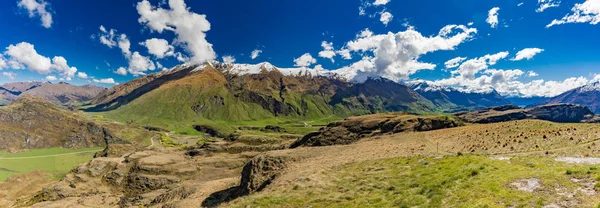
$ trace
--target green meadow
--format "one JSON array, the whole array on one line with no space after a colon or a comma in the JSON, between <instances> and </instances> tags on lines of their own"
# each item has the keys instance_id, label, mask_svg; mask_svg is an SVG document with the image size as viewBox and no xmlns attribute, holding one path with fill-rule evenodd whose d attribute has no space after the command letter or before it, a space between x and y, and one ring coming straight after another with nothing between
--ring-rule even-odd
<instances>
[{"instance_id":1,"label":"green meadow","mask_svg":"<svg viewBox=\"0 0 600 208\"><path fill-rule=\"evenodd\" d=\"M102 150L104 148L89 148L73 150L58 148L50 148L48 149L34 150L12 154L5 152L0 152L0 181L3 181L13 175L20 174L25 174L34 171L41 170L46 171L54 175L54 179L58 180L66 175L71 170L79 164L84 163L92 159L95 152Z\"/></svg>"}]
</instances>

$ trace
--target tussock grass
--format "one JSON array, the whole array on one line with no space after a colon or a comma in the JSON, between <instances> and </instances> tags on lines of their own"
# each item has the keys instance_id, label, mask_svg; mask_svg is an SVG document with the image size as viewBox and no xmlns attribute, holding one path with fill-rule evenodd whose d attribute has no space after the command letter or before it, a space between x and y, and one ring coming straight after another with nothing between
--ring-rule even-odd
<instances>
[{"instance_id":1,"label":"tussock grass","mask_svg":"<svg viewBox=\"0 0 600 208\"><path fill-rule=\"evenodd\" d=\"M598 196L588 196L576 190L585 185L573 181L572 178L595 181L600 175L598 169L592 165L574 165L556 162L549 158L514 158L509 161L494 160L484 156L467 155L438 158L428 157L395 158L348 164L323 173L323 176L311 178L301 178L287 186L276 188L232 202L231 207L402 207L539 207L550 204L575 203L570 206L587 207L595 207L600 201ZM521 179L535 178L540 180L543 186L533 192L526 192L518 190L510 184ZM565 197L563 193L576 193L572 198Z\"/></svg>"}]
</instances>

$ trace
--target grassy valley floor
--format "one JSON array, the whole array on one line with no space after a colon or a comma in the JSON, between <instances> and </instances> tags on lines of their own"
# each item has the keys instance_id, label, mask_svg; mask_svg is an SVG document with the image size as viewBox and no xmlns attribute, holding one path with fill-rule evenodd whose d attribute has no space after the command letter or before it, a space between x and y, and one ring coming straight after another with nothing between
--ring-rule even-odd
<instances>
[{"instance_id":1,"label":"grassy valley floor","mask_svg":"<svg viewBox=\"0 0 600 208\"><path fill-rule=\"evenodd\" d=\"M89 148L73 150L58 148L45 149L35 150L12 154L5 152L0 152L0 181L4 181L11 176L19 174L24 174L39 170L48 172L52 174L54 180L58 180L65 176L72 169L79 164L87 162L93 158L94 153L103 149L104 148Z\"/></svg>"}]
</instances>

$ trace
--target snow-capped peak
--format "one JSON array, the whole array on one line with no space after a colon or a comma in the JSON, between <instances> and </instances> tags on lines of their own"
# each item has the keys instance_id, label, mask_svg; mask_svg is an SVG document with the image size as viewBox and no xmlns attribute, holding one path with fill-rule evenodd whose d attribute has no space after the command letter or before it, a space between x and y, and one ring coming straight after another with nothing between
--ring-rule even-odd
<instances>
[{"instance_id":1,"label":"snow-capped peak","mask_svg":"<svg viewBox=\"0 0 600 208\"><path fill-rule=\"evenodd\" d=\"M583 86L578 89L580 93L581 92L587 92L596 91L600 91L600 82L595 82Z\"/></svg>"}]
</instances>

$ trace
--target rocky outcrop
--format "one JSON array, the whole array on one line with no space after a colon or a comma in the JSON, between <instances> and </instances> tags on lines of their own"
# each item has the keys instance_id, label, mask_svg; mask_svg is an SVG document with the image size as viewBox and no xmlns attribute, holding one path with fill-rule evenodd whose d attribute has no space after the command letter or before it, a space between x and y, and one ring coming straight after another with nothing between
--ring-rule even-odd
<instances>
[{"instance_id":1,"label":"rocky outcrop","mask_svg":"<svg viewBox=\"0 0 600 208\"><path fill-rule=\"evenodd\" d=\"M289 158L282 156L260 155L247 162L242 171L242 178L239 186L235 186L224 190L213 193L202 202L202 207L216 207L221 204L235 199L244 196L261 191L269 185L274 180L283 173L284 169L287 167L287 163L291 161Z\"/></svg>"},{"instance_id":2,"label":"rocky outcrop","mask_svg":"<svg viewBox=\"0 0 600 208\"><path fill-rule=\"evenodd\" d=\"M164 204L171 201L185 198L195 191L194 187L187 186L182 182L199 177L199 169L193 162L182 155L147 151L133 153L124 157L100 157L76 168L61 181L48 188L44 188L29 201L29 205L38 204L53 204L69 198L79 198L83 201L94 199L96 195L104 199L99 206L137 207Z\"/></svg>"},{"instance_id":3,"label":"rocky outcrop","mask_svg":"<svg viewBox=\"0 0 600 208\"><path fill-rule=\"evenodd\" d=\"M282 157L269 156L265 155L261 155L254 158L247 163L244 167L242 171L242 178L240 184L240 191L244 194L249 194L260 191L268 185L278 176L279 176L286 167L286 158Z\"/></svg>"},{"instance_id":4,"label":"rocky outcrop","mask_svg":"<svg viewBox=\"0 0 600 208\"><path fill-rule=\"evenodd\" d=\"M102 126L76 113L70 112L60 108L40 98L34 97L24 97L8 106L0 107L0 150L19 151L25 149L33 149L59 147L73 149L91 147L97 147L106 146L106 144L129 143L115 136L108 130Z\"/></svg>"},{"instance_id":5,"label":"rocky outcrop","mask_svg":"<svg viewBox=\"0 0 600 208\"><path fill-rule=\"evenodd\" d=\"M444 116L419 116L400 113L395 113L391 114L378 114L356 117L352 117L342 121L332 123L318 132L311 133L305 136L291 145L291 149L302 146L319 146L344 145L353 143L363 138L386 134L391 134L408 131L426 131L463 126L462 122L452 117Z\"/></svg>"},{"instance_id":6,"label":"rocky outcrop","mask_svg":"<svg viewBox=\"0 0 600 208\"><path fill-rule=\"evenodd\" d=\"M554 105L548 105L527 109L522 108L510 105L491 108L470 112L463 112L455 114L455 116L467 122L474 123L492 123L509 121L513 120L536 119L545 120L555 122L592 122L595 120L593 112L589 108L578 105L566 104L558 104Z\"/></svg>"}]
</instances>

